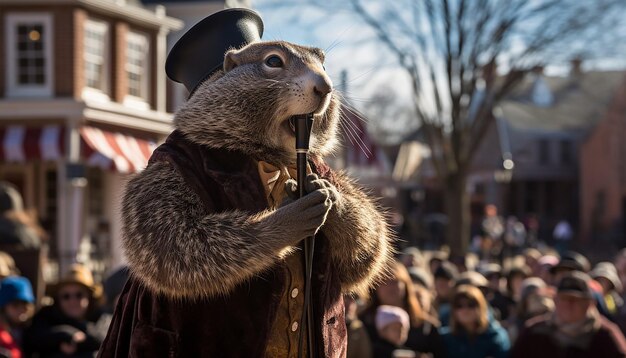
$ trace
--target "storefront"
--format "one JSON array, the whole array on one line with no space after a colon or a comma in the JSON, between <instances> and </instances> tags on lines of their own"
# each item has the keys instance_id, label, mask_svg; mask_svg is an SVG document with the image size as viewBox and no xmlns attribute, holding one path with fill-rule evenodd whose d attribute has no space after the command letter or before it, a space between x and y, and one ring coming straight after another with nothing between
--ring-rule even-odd
<instances>
[{"instance_id":1,"label":"storefront","mask_svg":"<svg viewBox=\"0 0 626 358\"><path fill-rule=\"evenodd\" d=\"M156 140L111 130L85 125L75 130L61 124L31 125L0 126L0 178L16 185L24 197L25 208L33 210L50 236L49 241L50 264L46 276L53 280L58 271L75 260L89 264L97 275L104 274L108 269L120 265L124 260L120 247L121 229L120 203L125 182L131 175L143 169L156 145Z\"/></svg>"}]
</instances>

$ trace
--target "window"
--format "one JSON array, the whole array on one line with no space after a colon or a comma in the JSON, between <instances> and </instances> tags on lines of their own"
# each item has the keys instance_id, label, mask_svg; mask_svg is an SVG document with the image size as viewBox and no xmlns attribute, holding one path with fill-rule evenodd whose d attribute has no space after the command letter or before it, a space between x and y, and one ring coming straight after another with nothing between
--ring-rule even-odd
<instances>
[{"instance_id":1,"label":"window","mask_svg":"<svg viewBox=\"0 0 626 358\"><path fill-rule=\"evenodd\" d=\"M562 164L571 164L572 162L572 144L571 140L570 140L564 139L566 140L561 140L560 145L560 160Z\"/></svg>"},{"instance_id":2,"label":"window","mask_svg":"<svg viewBox=\"0 0 626 358\"><path fill-rule=\"evenodd\" d=\"M539 158L539 163L543 165L551 163L550 162L550 154L549 141L546 139L541 139L538 144Z\"/></svg>"},{"instance_id":3,"label":"window","mask_svg":"<svg viewBox=\"0 0 626 358\"><path fill-rule=\"evenodd\" d=\"M128 95L145 102L148 98L148 83L149 65L148 61L149 57L149 51L148 40L146 36L141 34L131 32L128 34L127 43L127 53L126 70L128 85Z\"/></svg>"},{"instance_id":4,"label":"window","mask_svg":"<svg viewBox=\"0 0 626 358\"><path fill-rule=\"evenodd\" d=\"M48 14L36 13L11 13L7 15L6 28L7 78L7 96L52 96L52 35L52 16Z\"/></svg>"},{"instance_id":5,"label":"window","mask_svg":"<svg viewBox=\"0 0 626 358\"><path fill-rule=\"evenodd\" d=\"M92 20L85 21L84 44L84 65L85 85L90 88L99 90L106 93L108 89L107 47L108 43L108 27L106 23Z\"/></svg>"}]
</instances>

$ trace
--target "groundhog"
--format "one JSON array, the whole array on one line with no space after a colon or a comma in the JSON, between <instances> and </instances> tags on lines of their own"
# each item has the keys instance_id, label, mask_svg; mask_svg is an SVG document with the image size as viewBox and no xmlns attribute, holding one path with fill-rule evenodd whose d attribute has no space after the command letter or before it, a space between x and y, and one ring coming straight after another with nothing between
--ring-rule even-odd
<instances>
[{"instance_id":1,"label":"groundhog","mask_svg":"<svg viewBox=\"0 0 626 358\"><path fill-rule=\"evenodd\" d=\"M354 292L365 292L384 271L390 259L390 234L383 215L375 203L344 174L332 172L321 160L338 146L339 103L336 91L323 66L325 54L322 50L281 41L253 43L225 53L223 68L200 84L174 116L175 130L166 143L156 151L147 168L129 181L123 200L123 243L132 276L117 309L118 323L108 334L122 336L121 330L131 336L127 350L153 354L162 349L184 356L292 356L297 347L302 293L301 250L297 247L305 238L317 234L312 299L315 315L316 345L320 356L342 356L345 352L345 329L342 294ZM297 200L295 178L274 181L279 188L263 183L258 168L274 168L284 178L296 164L294 115L314 113L310 144L310 170L305 187L307 195ZM280 194L278 199L269 197L271 192Z\"/></svg>"}]
</instances>

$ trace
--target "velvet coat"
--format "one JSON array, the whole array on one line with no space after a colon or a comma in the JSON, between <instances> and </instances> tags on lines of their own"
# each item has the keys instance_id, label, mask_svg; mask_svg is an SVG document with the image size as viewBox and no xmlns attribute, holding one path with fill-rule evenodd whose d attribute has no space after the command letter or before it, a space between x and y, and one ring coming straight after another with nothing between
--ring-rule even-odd
<instances>
[{"instance_id":1,"label":"velvet coat","mask_svg":"<svg viewBox=\"0 0 626 358\"><path fill-rule=\"evenodd\" d=\"M280 261L270 269L239 285L226 297L217 297L198 300L174 300L151 293L136 277L131 276L121 295L107 336L99 353L101 358L142 357L263 357L281 295L287 284L285 279L286 267ZM208 214L238 209L252 214L267 209L267 202L255 161L242 153L205 147L186 140L180 132L174 131L168 138L153 154L148 165L161 161L168 161L182 175L185 181L201 199ZM318 357L344 357L346 350L346 329L342 294L339 280L334 275L325 237L320 232L316 237L312 288L313 320ZM332 181L332 171L322 162L311 162L312 169L321 176Z\"/></svg>"}]
</instances>

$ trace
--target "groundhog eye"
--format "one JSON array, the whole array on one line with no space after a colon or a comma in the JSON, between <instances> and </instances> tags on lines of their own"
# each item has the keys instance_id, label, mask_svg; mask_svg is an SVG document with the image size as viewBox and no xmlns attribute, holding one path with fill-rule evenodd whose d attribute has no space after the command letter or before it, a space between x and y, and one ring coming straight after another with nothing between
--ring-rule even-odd
<instances>
[{"instance_id":1,"label":"groundhog eye","mask_svg":"<svg viewBox=\"0 0 626 358\"><path fill-rule=\"evenodd\" d=\"M279 68L283 66L283 64L282 60L279 56L275 55L271 55L273 56L269 56L265 61L266 65L273 68Z\"/></svg>"}]
</instances>

